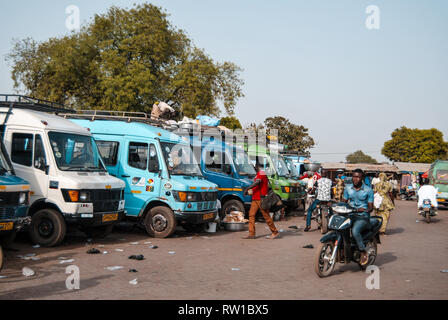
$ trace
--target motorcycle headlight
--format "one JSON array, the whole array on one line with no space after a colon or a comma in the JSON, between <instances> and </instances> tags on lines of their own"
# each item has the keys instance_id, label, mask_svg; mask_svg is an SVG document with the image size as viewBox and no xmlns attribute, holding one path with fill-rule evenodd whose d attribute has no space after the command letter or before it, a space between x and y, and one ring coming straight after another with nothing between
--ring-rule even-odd
<instances>
[{"instance_id":1,"label":"motorcycle headlight","mask_svg":"<svg viewBox=\"0 0 448 320\"><path fill-rule=\"evenodd\" d=\"M23 205L26 204L27 198L27 194L25 192L21 192L23 193L20 193L19 198L19 205Z\"/></svg>"}]
</instances>

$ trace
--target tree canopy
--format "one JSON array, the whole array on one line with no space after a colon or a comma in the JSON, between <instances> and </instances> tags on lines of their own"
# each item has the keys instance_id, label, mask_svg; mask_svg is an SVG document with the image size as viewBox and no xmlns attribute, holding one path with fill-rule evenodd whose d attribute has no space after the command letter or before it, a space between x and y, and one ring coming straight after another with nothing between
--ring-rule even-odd
<instances>
[{"instance_id":1,"label":"tree canopy","mask_svg":"<svg viewBox=\"0 0 448 320\"><path fill-rule=\"evenodd\" d=\"M429 129L411 129L404 126L393 131L391 135L392 139L385 142L382 152L386 157L393 161L420 163L431 163L438 159L447 159L448 155L448 142L443 141L443 133L435 128Z\"/></svg>"},{"instance_id":2,"label":"tree canopy","mask_svg":"<svg viewBox=\"0 0 448 320\"><path fill-rule=\"evenodd\" d=\"M279 143L283 144L288 146L288 150L301 152L304 153L309 153L309 149L311 149L315 144L314 140L308 133L308 129L301 125L294 124L287 119L278 115L277 117L270 117L265 120L264 124L267 130L268 135L270 135L273 129L278 131L278 139Z\"/></svg>"},{"instance_id":3,"label":"tree canopy","mask_svg":"<svg viewBox=\"0 0 448 320\"><path fill-rule=\"evenodd\" d=\"M159 7L149 4L142 4L130 9L111 7L104 15L96 15L90 23L82 27L80 31L60 38L52 38L42 42L38 42L30 38L17 41L7 58L12 66L12 77L16 88L24 89L26 94L67 104L78 109L96 109L149 112L156 101L171 102L178 105L184 115L193 118L200 114L218 116L221 104L229 115L233 115L237 100L243 96L242 89L243 81L240 77L241 68L230 62L217 63L202 50L194 46L184 31L173 26L168 19L168 14Z\"/></svg>"},{"instance_id":4,"label":"tree canopy","mask_svg":"<svg viewBox=\"0 0 448 320\"><path fill-rule=\"evenodd\" d=\"M348 155L346 158L347 163L353 164L362 163L368 163L373 164L377 163L377 160L366 154L363 151L359 150L355 152Z\"/></svg>"},{"instance_id":5,"label":"tree canopy","mask_svg":"<svg viewBox=\"0 0 448 320\"><path fill-rule=\"evenodd\" d=\"M220 124L221 125L226 127L231 130L242 129L242 126L240 122L236 117L232 116L228 117L225 117L221 119Z\"/></svg>"}]
</instances>

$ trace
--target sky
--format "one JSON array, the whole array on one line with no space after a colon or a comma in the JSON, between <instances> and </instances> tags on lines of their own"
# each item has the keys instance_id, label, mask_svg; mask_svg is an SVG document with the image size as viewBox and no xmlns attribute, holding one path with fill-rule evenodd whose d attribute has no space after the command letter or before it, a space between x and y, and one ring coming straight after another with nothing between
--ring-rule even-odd
<instances>
[{"instance_id":1,"label":"sky","mask_svg":"<svg viewBox=\"0 0 448 320\"><path fill-rule=\"evenodd\" d=\"M243 89L245 96L236 105L236 115L243 124L263 122L266 117L282 116L297 124L305 126L317 144L312 150L312 158L317 161L343 161L348 153L361 150L380 161L388 161L381 153L382 146L394 129L404 126L423 129L434 127L442 131L448 141L448 1L440 0L318 0L314 1L290 0L269 1L261 0L155 0L150 2L165 9L173 25L186 31L197 47L202 48L216 61L232 61L245 70L240 74L245 82ZM11 68L4 58L11 49L13 39L33 38L40 41L67 34L65 9L70 5L79 6L81 23L88 23L95 14L103 14L112 5L130 8L135 3L149 2L134 0L34 0L0 1L0 93L14 92L10 72ZM374 4L379 10L379 29L366 29L366 20L373 14L365 9Z\"/></svg>"}]
</instances>

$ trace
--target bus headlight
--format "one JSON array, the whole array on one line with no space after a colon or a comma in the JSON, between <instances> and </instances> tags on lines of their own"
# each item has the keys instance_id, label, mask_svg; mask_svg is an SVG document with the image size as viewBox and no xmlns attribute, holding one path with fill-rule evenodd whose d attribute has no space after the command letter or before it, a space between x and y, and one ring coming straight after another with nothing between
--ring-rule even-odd
<instances>
[{"instance_id":1,"label":"bus headlight","mask_svg":"<svg viewBox=\"0 0 448 320\"><path fill-rule=\"evenodd\" d=\"M27 194L25 192L21 192L19 196L19 205L22 205L26 204L27 200Z\"/></svg>"},{"instance_id":2,"label":"bus headlight","mask_svg":"<svg viewBox=\"0 0 448 320\"><path fill-rule=\"evenodd\" d=\"M89 193L86 191L81 191L79 195L79 201L82 202L87 202L89 199Z\"/></svg>"}]
</instances>

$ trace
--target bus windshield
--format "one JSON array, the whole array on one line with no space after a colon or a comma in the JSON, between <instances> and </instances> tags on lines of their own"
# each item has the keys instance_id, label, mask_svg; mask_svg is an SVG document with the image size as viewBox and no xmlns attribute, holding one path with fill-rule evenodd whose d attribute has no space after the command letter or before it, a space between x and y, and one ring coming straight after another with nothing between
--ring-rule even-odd
<instances>
[{"instance_id":1,"label":"bus windshield","mask_svg":"<svg viewBox=\"0 0 448 320\"><path fill-rule=\"evenodd\" d=\"M12 174L12 169L8 162L5 154L4 153L4 149L3 142L0 142L2 144L0 152L0 175L4 175L6 173Z\"/></svg>"},{"instance_id":2,"label":"bus windshield","mask_svg":"<svg viewBox=\"0 0 448 320\"><path fill-rule=\"evenodd\" d=\"M58 168L63 171L77 171L100 172L107 172L104 166L98 149L93 137L89 136L70 133L54 132L49 132L48 134L53 152Z\"/></svg>"},{"instance_id":3,"label":"bus windshield","mask_svg":"<svg viewBox=\"0 0 448 320\"><path fill-rule=\"evenodd\" d=\"M292 160L288 158L284 158L285 162L290 173L290 176L293 177L299 177L299 173L296 166Z\"/></svg>"},{"instance_id":4,"label":"bus windshield","mask_svg":"<svg viewBox=\"0 0 448 320\"><path fill-rule=\"evenodd\" d=\"M248 156L243 149L235 148L233 154L233 160L235 167L237 171L240 176L246 176L252 178L256 176L256 172L254 167L251 162Z\"/></svg>"},{"instance_id":5,"label":"bus windshield","mask_svg":"<svg viewBox=\"0 0 448 320\"><path fill-rule=\"evenodd\" d=\"M272 160L279 176L282 177L287 177L290 175L290 171L289 171L287 166L285 162L283 157L279 155L278 157L273 157Z\"/></svg>"},{"instance_id":6,"label":"bus windshield","mask_svg":"<svg viewBox=\"0 0 448 320\"><path fill-rule=\"evenodd\" d=\"M168 170L171 175L176 175L195 176L202 177L202 173L190 145L184 144L180 144L164 142L161 142L161 147L166 164Z\"/></svg>"}]
</instances>

